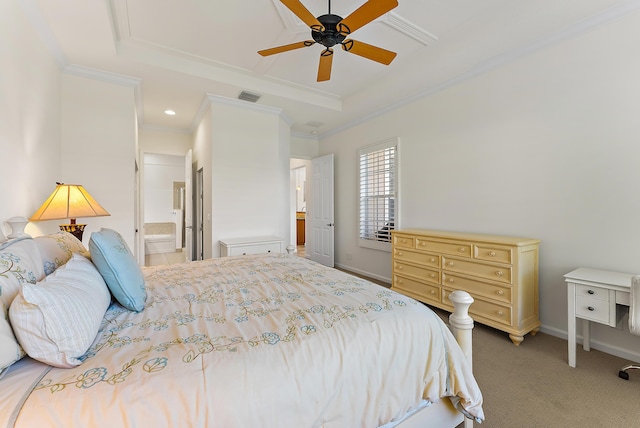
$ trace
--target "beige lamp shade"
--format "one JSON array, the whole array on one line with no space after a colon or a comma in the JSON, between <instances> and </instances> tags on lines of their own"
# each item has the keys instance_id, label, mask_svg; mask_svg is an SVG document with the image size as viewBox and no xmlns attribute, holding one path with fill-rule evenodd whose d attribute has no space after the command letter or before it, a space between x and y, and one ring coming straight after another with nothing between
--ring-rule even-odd
<instances>
[{"instance_id":1,"label":"beige lamp shade","mask_svg":"<svg viewBox=\"0 0 640 428\"><path fill-rule=\"evenodd\" d=\"M88 217L109 216L110 214L86 191L82 185L57 183L57 187L49 197L29 220L32 221L38 221L62 219L72 219L71 223L75 223L75 219L79 217Z\"/></svg>"}]
</instances>

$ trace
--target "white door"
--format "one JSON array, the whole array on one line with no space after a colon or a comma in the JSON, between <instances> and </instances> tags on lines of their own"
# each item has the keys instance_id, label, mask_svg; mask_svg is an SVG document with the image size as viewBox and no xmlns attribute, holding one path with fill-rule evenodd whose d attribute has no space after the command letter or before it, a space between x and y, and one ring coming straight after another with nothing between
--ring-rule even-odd
<instances>
[{"instance_id":1,"label":"white door","mask_svg":"<svg viewBox=\"0 0 640 428\"><path fill-rule=\"evenodd\" d=\"M184 223L185 227L185 257L187 261L193 261L193 197L192 168L193 170L192 161L192 150L189 150L185 157L185 201L184 205L185 215L185 219Z\"/></svg>"},{"instance_id":2,"label":"white door","mask_svg":"<svg viewBox=\"0 0 640 428\"><path fill-rule=\"evenodd\" d=\"M307 218L310 223L310 234L307 238L307 252L312 260L330 267L334 267L334 155L330 154L311 160L311 190L312 194L307 209Z\"/></svg>"}]
</instances>

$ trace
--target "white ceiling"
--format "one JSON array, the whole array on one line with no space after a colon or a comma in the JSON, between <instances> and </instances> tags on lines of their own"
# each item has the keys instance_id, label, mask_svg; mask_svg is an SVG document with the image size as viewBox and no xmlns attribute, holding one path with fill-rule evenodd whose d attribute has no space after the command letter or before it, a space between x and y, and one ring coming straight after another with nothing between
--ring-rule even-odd
<instances>
[{"instance_id":1,"label":"white ceiling","mask_svg":"<svg viewBox=\"0 0 640 428\"><path fill-rule=\"evenodd\" d=\"M355 32L351 38L397 52L397 58L388 67L336 48L330 82L316 82L319 55L323 48L318 45L266 57L257 54L258 50L311 39L309 28L277 0L18 0L61 64L72 69L97 70L140 79L141 126L192 130L199 110L207 93L236 99L242 90L262 95L258 104L282 108L294 123L292 128L295 132L326 134L420 96L424 96L526 54L536 49L640 8L640 0L400 0L397 8ZM366 0L333 0L331 13L346 17ZM327 0L301 0L315 17L327 13ZM166 116L163 111L169 108L177 111L177 116Z\"/></svg>"}]
</instances>

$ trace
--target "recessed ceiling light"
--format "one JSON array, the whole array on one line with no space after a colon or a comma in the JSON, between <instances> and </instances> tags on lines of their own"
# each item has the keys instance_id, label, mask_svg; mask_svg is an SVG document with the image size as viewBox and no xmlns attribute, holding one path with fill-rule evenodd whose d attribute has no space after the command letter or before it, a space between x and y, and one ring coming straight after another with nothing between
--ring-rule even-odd
<instances>
[{"instance_id":1,"label":"recessed ceiling light","mask_svg":"<svg viewBox=\"0 0 640 428\"><path fill-rule=\"evenodd\" d=\"M165 114L171 116L177 115L176 114L176 112L174 110L168 109L164 111Z\"/></svg>"}]
</instances>

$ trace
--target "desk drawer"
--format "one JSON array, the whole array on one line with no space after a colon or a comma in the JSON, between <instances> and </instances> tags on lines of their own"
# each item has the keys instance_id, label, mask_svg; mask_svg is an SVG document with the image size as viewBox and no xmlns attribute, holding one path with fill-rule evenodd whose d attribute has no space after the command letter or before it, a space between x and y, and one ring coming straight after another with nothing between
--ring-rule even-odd
<instances>
[{"instance_id":1,"label":"desk drawer","mask_svg":"<svg viewBox=\"0 0 640 428\"><path fill-rule=\"evenodd\" d=\"M609 301L595 298L580 296L576 296L576 315L577 317L601 323L608 324L610 319L610 308Z\"/></svg>"},{"instance_id":2,"label":"desk drawer","mask_svg":"<svg viewBox=\"0 0 640 428\"><path fill-rule=\"evenodd\" d=\"M604 300L609 301L609 290L599 287L590 286L586 285L576 284L575 288L576 288L576 297L582 297L600 300Z\"/></svg>"}]
</instances>

